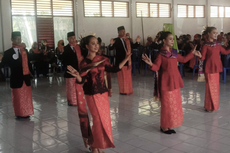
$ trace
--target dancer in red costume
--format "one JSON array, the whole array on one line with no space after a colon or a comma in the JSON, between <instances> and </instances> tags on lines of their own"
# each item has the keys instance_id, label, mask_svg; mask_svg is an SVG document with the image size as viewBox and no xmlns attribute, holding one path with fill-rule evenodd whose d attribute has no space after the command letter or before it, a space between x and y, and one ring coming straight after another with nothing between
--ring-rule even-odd
<instances>
[{"instance_id":1,"label":"dancer in red costume","mask_svg":"<svg viewBox=\"0 0 230 153\"><path fill-rule=\"evenodd\" d=\"M112 133L111 121L110 114L110 109L108 95L108 89L106 86L106 82L104 78L104 72L111 72L115 73L119 71L125 64L129 59L132 54L128 52L124 60L120 62L119 66L113 66L108 62L107 58L96 54L99 50L98 39L91 35L84 38L85 45L81 44L81 46L85 46L89 52L88 56L81 62L81 69L80 73L72 67L68 66L69 73L76 77L78 83L84 83L83 87L88 107L93 119L92 134L92 139L89 140L89 144L91 147L93 153L104 153L101 149L110 148L114 148Z\"/></svg>"},{"instance_id":2,"label":"dancer in red costume","mask_svg":"<svg viewBox=\"0 0 230 153\"><path fill-rule=\"evenodd\" d=\"M159 72L158 83L158 89L160 97L161 105L161 131L166 134L177 133L171 128L177 127L182 125L183 121L183 115L181 95L180 90L183 86L183 81L179 72L178 67L178 62L185 63L189 60L195 55L201 57L201 56L200 52L195 50L196 46L187 56L184 57L177 53L177 51L178 50L170 48L174 45L174 41L172 33L168 32L162 32L160 40L164 41L163 42L163 46L160 50L159 54L153 64L146 54L142 56L143 61L144 61L150 66L151 70L156 71L157 71L161 68Z\"/></svg>"},{"instance_id":3,"label":"dancer in red costume","mask_svg":"<svg viewBox=\"0 0 230 153\"><path fill-rule=\"evenodd\" d=\"M211 112L215 111L219 109L219 73L223 71L223 68L220 57L220 53L226 55L230 53L230 49L226 51L217 41L217 34L218 36L217 29L214 27L206 27L206 28L203 34L207 36L207 40L204 44L201 51L202 55L202 59L200 60L205 60L205 77L206 81L205 88L206 88L205 93L205 98L204 107L206 111Z\"/></svg>"}]
</instances>

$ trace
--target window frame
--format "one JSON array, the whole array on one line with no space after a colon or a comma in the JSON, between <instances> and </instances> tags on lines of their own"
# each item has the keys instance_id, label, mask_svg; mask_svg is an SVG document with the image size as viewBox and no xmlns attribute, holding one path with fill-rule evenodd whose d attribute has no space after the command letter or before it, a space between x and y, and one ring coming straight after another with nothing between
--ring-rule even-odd
<instances>
[{"instance_id":1,"label":"window frame","mask_svg":"<svg viewBox=\"0 0 230 153\"><path fill-rule=\"evenodd\" d=\"M105 0L83 0L83 14L85 18L129 18L129 9L130 5L129 7L130 3L127 1L121 1ZM99 1L100 9L99 7L100 11L100 16L86 16L85 7L85 1ZM118 17L114 16L114 9L115 11L114 6L114 2L118 2L125 3L127 4L126 8L127 16L125 17ZM111 2L112 12L112 17L110 17L102 16L102 1Z\"/></svg>"},{"instance_id":2,"label":"window frame","mask_svg":"<svg viewBox=\"0 0 230 153\"><path fill-rule=\"evenodd\" d=\"M171 18L172 16L172 11L171 13L172 9L171 6L173 5L170 3L159 3L149 2L142 2L136 1L135 6L136 4L135 9L136 14L135 12L136 15L136 18L143 18L138 16L137 15L137 3L145 3L146 4L147 3L148 5L148 17L142 17L145 18ZM169 6L169 17L161 17L159 16L160 12L159 6L161 5L159 4L168 4ZM157 17L151 17L150 14L150 4L157 4Z\"/></svg>"},{"instance_id":3,"label":"window frame","mask_svg":"<svg viewBox=\"0 0 230 153\"><path fill-rule=\"evenodd\" d=\"M230 17L226 17L226 7L230 7L230 6L216 5L210 5L210 12L209 17L212 18L230 18ZM218 9L217 13L217 17L211 17L211 7L217 7ZM224 17L220 17L219 7L223 7L224 8L224 12L223 13Z\"/></svg>"},{"instance_id":4,"label":"window frame","mask_svg":"<svg viewBox=\"0 0 230 153\"><path fill-rule=\"evenodd\" d=\"M35 17L35 21L36 31L37 39L36 41L40 40L38 38L38 30L37 26L38 28L37 24L38 24L37 22L39 17L42 17L47 18L45 17L52 18L54 20L55 17L67 17L72 18L73 22L73 28L74 32L76 30L75 27L75 18L74 7L76 7L75 4L77 3L74 3L74 0L67 0L65 1L70 1L72 4L72 16L61 16L53 15L53 9L54 11L53 6L54 8L53 3L54 0L50 0L51 6L51 15L38 15L37 12L37 0L33 0L34 2L34 15L20 15L22 14L14 15L12 13L12 8L13 10L12 4L12 0L10 0L11 16L11 29L13 32L13 24L12 26L13 21L13 17L16 16L22 17L25 16L31 16ZM54 39L53 37L54 43L54 50L56 46L57 47L55 43L55 33L54 35ZM66 0L62 0L64 1Z\"/></svg>"},{"instance_id":5,"label":"window frame","mask_svg":"<svg viewBox=\"0 0 230 153\"><path fill-rule=\"evenodd\" d=\"M205 5L201 5L189 4L177 4L177 18L184 18L188 19L201 18L205 18L205 12L206 6ZM186 6L186 17L178 17L178 7L179 5L183 5ZM196 6L203 6L203 17L196 17ZM193 13L194 17L188 17L188 6L193 6L194 8L194 12Z\"/></svg>"}]
</instances>

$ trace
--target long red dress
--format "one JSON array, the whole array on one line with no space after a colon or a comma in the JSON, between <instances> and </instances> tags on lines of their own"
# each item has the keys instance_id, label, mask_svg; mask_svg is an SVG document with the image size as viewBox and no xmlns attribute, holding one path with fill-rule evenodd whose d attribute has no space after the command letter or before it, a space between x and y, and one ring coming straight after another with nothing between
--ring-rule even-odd
<instances>
[{"instance_id":1,"label":"long red dress","mask_svg":"<svg viewBox=\"0 0 230 153\"><path fill-rule=\"evenodd\" d=\"M179 54L177 54L177 50L171 49L169 53L168 50L167 53L171 54L171 52L173 56L166 57L168 56L164 55L165 52L166 54L166 50L163 48L161 48L160 52L150 70L157 71L161 68L160 72L159 73L159 82L158 80L160 94L161 108L161 127L164 128L172 128L177 127L182 125L183 121L182 98L181 100L180 88L184 87L182 79L178 69L178 62L185 63L190 60L193 56L192 52L190 53L186 56L182 56Z\"/></svg>"},{"instance_id":2,"label":"long red dress","mask_svg":"<svg viewBox=\"0 0 230 153\"><path fill-rule=\"evenodd\" d=\"M206 81L205 88L205 97L204 108L209 111L215 111L219 109L219 73L223 71L223 68L220 57L220 53L226 55L230 53L230 49L226 51L221 45L216 42L207 42L203 45L201 53L202 55L202 61L205 60L205 77Z\"/></svg>"},{"instance_id":3,"label":"long red dress","mask_svg":"<svg viewBox=\"0 0 230 153\"><path fill-rule=\"evenodd\" d=\"M115 73L121 70L119 68L118 66L112 66L107 59L108 58L98 55L96 55L93 60L87 59L87 58L83 60L81 64L81 68L88 64L95 63L100 61L105 60L103 63L96 67L92 69L84 76L82 76L82 82L77 82L81 84L84 83L83 88L87 103L88 107L93 119L92 133L92 137L89 142L90 146L94 148L98 148L102 149L109 148L114 148L112 133L111 121L108 94L108 89L106 86L106 81L104 77L104 72L110 72Z\"/></svg>"}]
</instances>

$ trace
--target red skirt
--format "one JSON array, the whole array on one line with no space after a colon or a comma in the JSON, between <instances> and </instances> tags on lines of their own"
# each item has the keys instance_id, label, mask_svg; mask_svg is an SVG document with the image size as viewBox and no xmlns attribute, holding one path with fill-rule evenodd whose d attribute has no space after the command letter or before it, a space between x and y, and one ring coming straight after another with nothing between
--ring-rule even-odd
<instances>
[{"instance_id":1,"label":"red skirt","mask_svg":"<svg viewBox=\"0 0 230 153\"><path fill-rule=\"evenodd\" d=\"M172 91L161 91L161 127L164 128L173 128L181 126L183 122L183 118L182 101L181 96L180 89L176 89Z\"/></svg>"},{"instance_id":2,"label":"red skirt","mask_svg":"<svg viewBox=\"0 0 230 153\"><path fill-rule=\"evenodd\" d=\"M92 133L93 141L90 147L103 149L108 148L114 148L112 130L111 124L110 109L108 95L107 91L106 93L101 94L89 95L85 95L88 107L93 119Z\"/></svg>"},{"instance_id":3,"label":"red skirt","mask_svg":"<svg viewBox=\"0 0 230 153\"><path fill-rule=\"evenodd\" d=\"M211 74L205 73L206 84L205 85L205 101L204 108L208 110L209 111L215 111L219 109L219 73L215 73Z\"/></svg>"},{"instance_id":4,"label":"red skirt","mask_svg":"<svg viewBox=\"0 0 230 153\"><path fill-rule=\"evenodd\" d=\"M34 114L34 112L32 100L32 91L31 86L27 86L24 81L23 84L24 85L20 88L15 88L11 90L12 92L12 98L13 106L15 114L15 116L26 117Z\"/></svg>"},{"instance_id":5,"label":"red skirt","mask_svg":"<svg viewBox=\"0 0 230 153\"><path fill-rule=\"evenodd\" d=\"M129 71L127 66L125 66L120 70L122 71L117 72L118 81L119 85L119 89L120 93L125 94L131 94L133 93L132 78L132 74L130 69Z\"/></svg>"},{"instance_id":6,"label":"red skirt","mask_svg":"<svg viewBox=\"0 0 230 153\"><path fill-rule=\"evenodd\" d=\"M66 78L66 89L67 99L68 103L73 105L76 106L77 106L77 100L76 89L75 84L76 86L76 78Z\"/></svg>"}]
</instances>

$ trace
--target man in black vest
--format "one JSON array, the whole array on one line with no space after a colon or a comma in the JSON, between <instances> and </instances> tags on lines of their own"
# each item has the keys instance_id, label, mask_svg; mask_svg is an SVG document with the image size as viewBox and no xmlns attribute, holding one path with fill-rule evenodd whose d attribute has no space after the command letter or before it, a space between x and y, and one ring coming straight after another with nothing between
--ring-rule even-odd
<instances>
[{"instance_id":1,"label":"man in black vest","mask_svg":"<svg viewBox=\"0 0 230 153\"><path fill-rule=\"evenodd\" d=\"M32 94L30 78L29 63L30 60L35 59L37 55L32 56L28 54L28 53L21 44L21 33L17 31L16 32L12 32L12 38L11 36L12 44L12 48L11 48L4 52L4 57L3 55L2 60L0 57L1 64L0 62L0 67L7 66L9 66L11 70L10 82L10 86L12 90L12 98L15 115L17 119L24 118L29 118L31 114L33 116L34 112L32 100Z\"/></svg>"},{"instance_id":2,"label":"man in black vest","mask_svg":"<svg viewBox=\"0 0 230 153\"><path fill-rule=\"evenodd\" d=\"M138 48L138 47L140 44L140 39L139 35L136 39L136 43L134 45L125 35L125 30L124 26L121 26L117 28L118 32L118 37L114 39L112 38L110 41L110 43L109 50L116 49L116 61L115 65L119 65L121 61L122 61L125 59L127 51L129 53L131 52L131 48ZM132 79L131 68L132 70L131 62L131 58L117 74L118 78L119 88L120 94L125 95L132 94L133 92L132 83Z\"/></svg>"},{"instance_id":3,"label":"man in black vest","mask_svg":"<svg viewBox=\"0 0 230 153\"><path fill-rule=\"evenodd\" d=\"M67 68L65 67L65 71L64 76L66 79L66 88L68 105L71 106L78 106L78 114L79 114L81 130L85 146L87 146L87 142L90 134L90 128L88 115L86 105L84 94L84 92L81 84L77 84L76 82L76 78L69 74ZM76 39L75 34L74 32L69 32L68 34L67 32L67 37L69 44L64 47L64 51L60 54L59 58L64 64L66 66L71 65L75 70L79 71L80 62L83 60L83 56L82 56L80 47L77 43Z\"/></svg>"}]
</instances>

